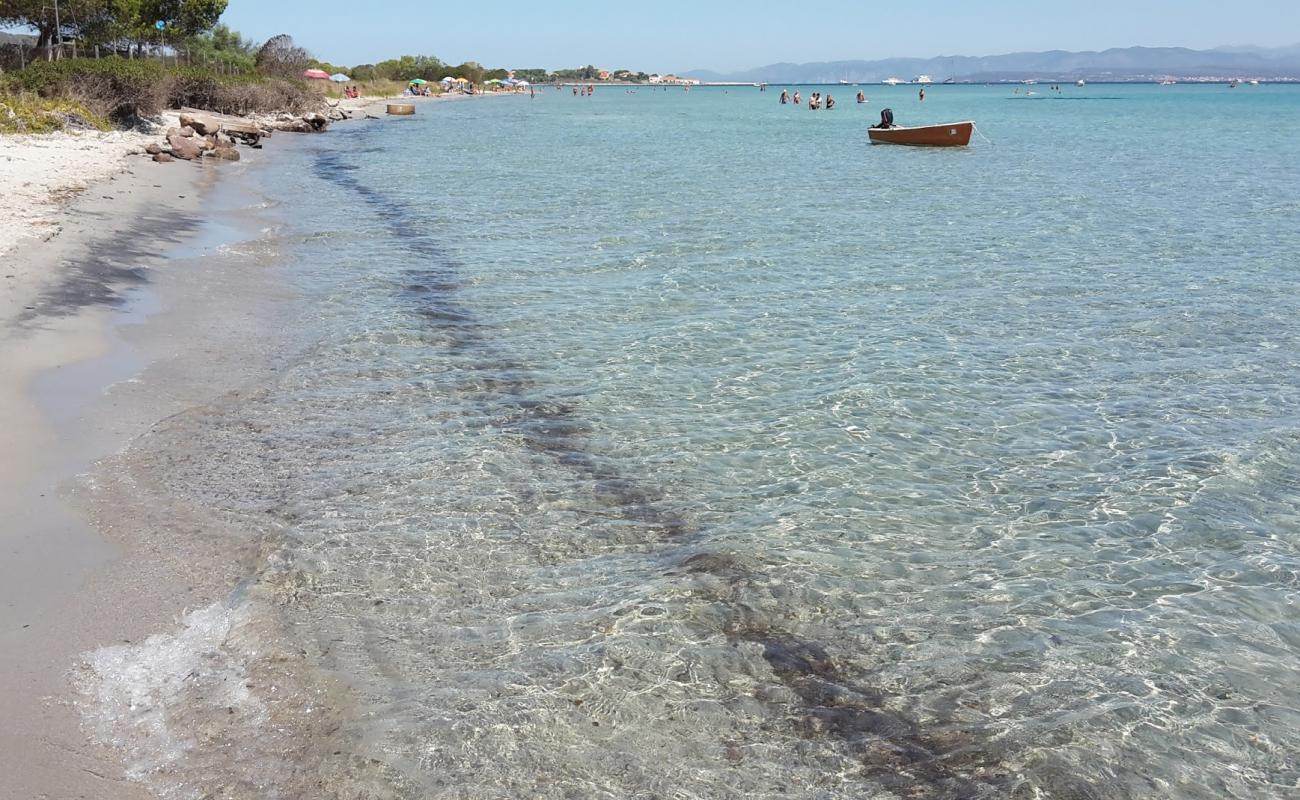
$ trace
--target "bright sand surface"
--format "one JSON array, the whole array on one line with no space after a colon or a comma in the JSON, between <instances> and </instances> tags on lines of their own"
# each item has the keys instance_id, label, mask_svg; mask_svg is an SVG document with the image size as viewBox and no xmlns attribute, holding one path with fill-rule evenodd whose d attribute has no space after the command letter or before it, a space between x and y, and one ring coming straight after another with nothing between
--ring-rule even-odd
<instances>
[{"instance_id":1,"label":"bright sand surface","mask_svg":"<svg viewBox=\"0 0 1300 800\"><path fill-rule=\"evenodd\" d=\"M18 242L4 256L3 320L0 335L0 479L0 688L0 775L0 797L138 797L140 789L115 780L119 770L99 750L85 744L76 713L68 703L67 673L78 653L110 636L124 639L146 619L158 620L165 607L122 604L121 581L116 599L90 581L121 570L124 551L95 534L69 503L69 478L87 471L95 460L116 450L148 424L154 408L125 406L103 394L109 384L133 376L143 356L129 350L109 322L120 297L115 283L130 270L147 270L160 262L165 238L192 227L202 184L210 179L213 165L163 165L108 157L119 145L98 144L92 161L99 176L117 173L63 208L42 207L40 219L62 234L47 243L15 234L23 230L7 190L5 232ZM25 159L31 186L73 185L60 160ZM19 143L18 150L43 157L59 151L52 141Z\"/></svg>"},{"instance_id":2,"label":"bright sand surface","mask_svg":"<svg viewBox=\"0 0 1300 800\"><path fill-rule=\"evenodd\" d=\"M244 149L241 163L154 163L136 153L161 136L119 133L0 137L0 397L0 658L0 800L75 797L137 800L151 796L141 784L125 779L120 754L91 743L73 686L82 654L107 645L140 641L172 626L181 615L227 594L242 573L240 553L252 545L236 535L207 542L187 537L184 508L142 510L130 472L115 459L134 441L169 416L217 401L265 373L254 342L272 335L285 295L272 276L270 246L255 241L273 232L273 216L217 178L249 169L293 134L279 134L262 152ZM383 114L387 97L342 101L354 117Z\"/></svg>"}]
</instances>

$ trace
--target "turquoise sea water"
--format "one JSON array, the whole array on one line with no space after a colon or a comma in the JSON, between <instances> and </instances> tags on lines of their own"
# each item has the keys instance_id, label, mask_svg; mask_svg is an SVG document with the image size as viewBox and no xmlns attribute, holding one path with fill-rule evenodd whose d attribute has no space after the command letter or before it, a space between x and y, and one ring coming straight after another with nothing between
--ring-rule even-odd
<instances>
[{"instance_id":1,"label":"turquoise sea water","mask_svg":"<svg viewBox=\"0 0 1300 800\"><path fill-rule=\"evenodd\" d=\"M922 105L911 87L865 87L870 103L853 104L854 87L829 87L840 107L821 113L777 105L780 88L565 92L421 106L415 119L346 127L283 150L252 180L284 213L285 272L311 310L306 353L260 394L191 421L188 436L229 469L177 471L175 490L275 529L257 580L284 589L276 615L358 699L344 730L363 757L383 763L413 797L528 798L1270 798L1300 793L1300 153L1300 88L1068 86L1058 95L1042 84L1027 98L1006 87L931 87ZM963 150L870 147L865 130L888 105L903 125L974 118L985 137Z\"/></svg>"}]
</instances>

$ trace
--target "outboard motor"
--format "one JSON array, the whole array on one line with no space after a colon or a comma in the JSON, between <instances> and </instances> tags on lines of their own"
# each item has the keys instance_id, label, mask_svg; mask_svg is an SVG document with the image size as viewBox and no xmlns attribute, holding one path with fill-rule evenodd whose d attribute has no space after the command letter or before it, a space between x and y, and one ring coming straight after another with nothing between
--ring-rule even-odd
<instances>
[{"instance_id":1,"label":"outboard motor","mask_svg":"<svg viewBox=\"0 0 1300 800\"><path fill-rule=\"evenodd\" d=\"M879 125L875 126L878 129L888 129L894 127L894 116L891 108L886 108L881 111L881 120Z\"/></svg>"}]
</instances>

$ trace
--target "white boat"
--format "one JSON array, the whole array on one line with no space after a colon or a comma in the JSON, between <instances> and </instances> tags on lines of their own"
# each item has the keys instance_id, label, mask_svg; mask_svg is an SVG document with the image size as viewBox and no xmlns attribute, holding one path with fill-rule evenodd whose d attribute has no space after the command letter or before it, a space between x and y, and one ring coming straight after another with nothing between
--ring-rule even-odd
<instances>
[{"instance_id":1,"label":"white boat","mask_svg":"<svg viewBox=\"0 0 1300 800\"><path fill-rule=\"evenodd\" d=\"M1034 79L1027 79L1022 81L1022 85L1036 85L1037 81Z\"/></svg>"},{"instance_id":2,"label":"white boat","mask_svg":"<svg viewBox=\"0 0 1300 800\"><path fill-rule=\"evenodd\" d=\"M912 83L917 84L932 84L933 82L932 78L928 75L919 75L913 79Z\"/></svg>"},{"instance_id":3,"label":"white boat","mask_svg":"<svg viewBox=\"0 0 1300 800\"><path fill-rule=\"evenodd\" d=\"M1083 88L1086 84L1084 80L1080 79L1076 81L1076 87Z\"/></svg>"},{"instance_id":4,"label":"white boat","mask_svg":"<svg viewBox=\"0 0 1300 800\"><path fill-rule=\"evenodd\" d=\"M901 79L895 77L891 77L881 82L886 85L892 86L896 86L906 82Z\"/></svg>"},{"instance_id":5,"label":"white boat","mask_svg":"<svg viewBox=\"0 0 1300 800\"><path fill-rule=\"evenodd\" d=\"M1159 82L1159 86L1171 86L1176 84L1177 82L1171 79L1167 79Z\"/></svg>"},{"instance_id":6,"label":"white boat","mask_svg":"<svg viewBox=\"0 0 1300 800\"><path fill-rule=\"evenodd\" d=\"M1255 79L1248 80L1248 84L1255 86L1256 86L1260 85L1260 81Z\"/></svg>"}]
</instances>

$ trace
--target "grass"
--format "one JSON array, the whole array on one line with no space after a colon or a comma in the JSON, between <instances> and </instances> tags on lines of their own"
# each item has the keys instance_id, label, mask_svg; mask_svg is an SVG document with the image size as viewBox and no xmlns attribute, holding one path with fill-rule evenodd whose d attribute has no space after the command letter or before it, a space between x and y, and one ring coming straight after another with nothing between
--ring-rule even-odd
<instances>
[{"instance_id":1,"label":"grass","mask_svg":"<svg viewBox=\"0 0 1300 800\"><path fill-rule=\"evenodd\" d=\"M71 129L92 129L106 132L112 128L107 119L93 113L83 104L63 98L46 98L24 93L12 93L0 91L0 134L37 134L50 133Z\"/></svg>"}]
</instances>

